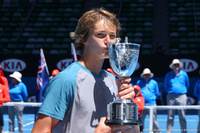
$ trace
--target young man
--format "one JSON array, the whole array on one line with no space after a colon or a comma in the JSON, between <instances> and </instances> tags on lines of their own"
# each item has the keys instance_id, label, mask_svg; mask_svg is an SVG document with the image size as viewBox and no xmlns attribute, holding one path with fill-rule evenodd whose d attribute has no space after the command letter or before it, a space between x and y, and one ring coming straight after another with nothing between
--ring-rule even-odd
<instances>
[{"instance_id":1,"label":"young man","mask_svg":"<svg viewBox=\"0 0 200 133\"><path fill-rule=\"evenodd\" d=\"M167 104L170 106L176 105L185 106L187 101L187 91L189 87L189 78L186 72L183 70L182 69L183 64L177 59L174 59L170 65L169 66L172 70L166 74L164 82L164 86L168 94L167 95ZM185 112L182 108L181 110L178 110L179 120L180 120L180 124L182 131L182 133L186 133L187 131L187 126L185 116ZM169 110L168 113L167 128L167 132L170 133L172 132L173 128L175 112L175 110Z\"/></svg>"},{"instance_id":2,"label":"young man","mask_svg":"<svg viewBox=\"0 0 200 133\"><path fill-rule=\"evenodd\" d=\"M81 59L77 62L75 62L69 66L50 81L45 90L45 98L39 112L38 118L33 128L32 133L38 133L51 132L54 130L55 132L72 133L108 133L121 131L130 132L139 131L137 126L130 128L130 126L108 126L104 123L107 119L107 105L118 97L122 99L127 99L131 100L134 96L134 91L130 83L131 78L122 79L122 84L110 73L102 69L104 59L108 58L108 47L109 43L115 43L118 34L120 29L120 25L114 14L102 9L95 9L85 13L79 20L75 31L76 43L76 49L82 51Z\"/></svg>"}]
</instances>

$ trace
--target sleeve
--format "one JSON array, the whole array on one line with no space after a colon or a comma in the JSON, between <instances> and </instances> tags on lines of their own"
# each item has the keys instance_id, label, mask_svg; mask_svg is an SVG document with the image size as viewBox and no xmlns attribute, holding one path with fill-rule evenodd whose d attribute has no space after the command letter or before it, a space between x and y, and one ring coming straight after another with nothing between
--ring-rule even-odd
<instances>
[{"instance_id":1,"label":"sleeve","mask_svg":"<svg viewBox=\"0 0 200 133\"><path fill-rule=\"evenodd\" d=\"M22 86L22 93L23 101L26 102L28 97L28 94L26 85L23 83L22 84L21 88Z\"/></svg>"},{"instance_id":2,"label":"sleeve","mask_svg":"<svg viewBox=\"0 0 200 133\"><path fill-rule=\"evenodd\" d=\"M3 86L1 86L3 89L2 88L3 92L3 97L4 98L0 99L0 103L10 102L8 101L10 101L10 97L9 92L7 88Z\"/></svg>"},{"instance_id":3,"label":"sleeve","mask_svg":"<svg viewBox=\"0 0 200 133\"><path fill-rule=\"evenodd\" d=\"M185 72L186 84L187 89L189 89L190 84L189 79L189 78L186 72Z\"/></svg>"},{"instance_id":4,"label":"sleeve","mask_svg":"<svg viewBox=\"0 0 200 133\"><path fill-rule=\"evenodd\" d=\"M0 76L0 84L4 85L7 90L9 91L9 87L7 78L2 76Z\"/></svg>"},{"instance_id":5,"label":"sleeve","mask_svg":"<svg viewBox=\"0 0 200 133\"><path fill-rule=\"evenodd\" d=\"M155 80L155 96L158 97L159 93L159 89L158 84Z\"/></svg>"},{"instance_id":6,"label":"sleeve","mask_svg":"<svg viewBox=\"0 0 200 133\"><path fill-rule=\"evenodd\" d=\"M168 81L169 83L168 78L168 74L166 74L164 81L164 87L167 92L168 92Z\"/></svg>"},{"instance_id":7,"label":"sleeve","mask_svg":"<svg viewBox=\"0 0 200 133\"><path fill-rule=\"evenodd\" d=\"M143 97L139 98L142 100L140 101L138 107L138 111L143 111L144 109L145 101Z\"/></svg>"},{"instance_id":8,"label":"sleeve","mask_svg":"<svg viewBox=\"0 0 200 133\"><path fill-rule=\"evenodd\" d=\"M197 97L199 96L199 92L200 86L199 88L200 85L198 80L195 85L193 94Z\"/></svg>"},{"instance_id":9,"label":"sleeve","mask_svg":"<svg viewBox=\"0 0 200 133\"><path fill-rule=\"evenodd\" d=\"M61 76L57 77L56 76L54 80L47 85L44 95L44 100L40 108L39 112L40 114L44 114L51 117L61 120L63 120L66 112L69 106L70 105L72 104L74 96L76 83L76 80L73 79L73 77L68 76L64 78Z\"/></svg>"},{"instance_id":10,"label":"sleeve","mask_svg":"<svg viewBox=\"0 0 200 133\"><path fill-rule=\"evenodd\" d=\"M145 102L143 97L140 97L140 101L137 101L137 98L135 98L134 97L133 102L138 105L138 112L142 112L144 109Z\"/></svg>"}]
</instances>

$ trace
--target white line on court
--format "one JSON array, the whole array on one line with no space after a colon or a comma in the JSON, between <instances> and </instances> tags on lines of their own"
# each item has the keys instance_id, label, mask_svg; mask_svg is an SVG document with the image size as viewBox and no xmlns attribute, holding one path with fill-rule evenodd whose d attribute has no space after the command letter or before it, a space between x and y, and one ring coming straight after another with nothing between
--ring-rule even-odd
<instances>
[{"instance_id":1,"label":"white line on court","mask_svg":"<svg viewBox=\"0 0 200 133\"><path fill-rule=\"evenodd\" d=\"M24 127L28 126L35 123L34 122L34 121L28 123L24 125L22 126ZM13 129L16 131L17 129L18 131L18 127L17 127ZM9 133L9 131L4 131L6 132L2 132L5 133Z\"/></svg>"}]
</instances>

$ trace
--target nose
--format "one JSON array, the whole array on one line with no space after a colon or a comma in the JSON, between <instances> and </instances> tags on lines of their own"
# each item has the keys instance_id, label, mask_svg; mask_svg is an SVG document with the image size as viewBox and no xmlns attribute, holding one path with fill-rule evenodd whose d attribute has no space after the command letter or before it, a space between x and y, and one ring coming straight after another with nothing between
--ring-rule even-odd
<instances>
[{"instance_id":1,"label":"nose","mask_svg":"<svg viewBox=\"0 0 200 133\"><path fill-rule=\"evenodd\" d=\"M108 33L105 38L105 42L107 43L111 43L111 39Z\"/></svg>"}]
</instances>

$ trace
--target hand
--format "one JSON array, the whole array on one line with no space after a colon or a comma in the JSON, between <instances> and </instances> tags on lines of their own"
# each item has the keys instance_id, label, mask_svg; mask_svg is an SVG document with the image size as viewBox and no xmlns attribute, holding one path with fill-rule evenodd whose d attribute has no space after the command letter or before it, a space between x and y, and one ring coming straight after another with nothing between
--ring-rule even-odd
<instances>
[{"instance_id":1,"label":"hand","mask_svg":"<svg viewBox=\"0 0 200 133\"><path fill-rule=\"evenodd\" d=\"M121 99L124 100L122 99L131 100L134 98L135 94L134 89L130 83L131 79L130 77L126 77L128 78L124 78L120 81L119 79L116 79L116 82L118 86L118 92L117 96Z\"/></svg>"},{"instance_id":2,"label":"hand","mask_svg":"<svg viewBox=\"0 0 200 133\"><path fill-rule=\"evenodd\" d=\"M111 127L106 125L105 122L105 121L109 119L106 117L102 117L100 120L100 121L95 131L95 133L111 133Z\"/></svg>"},{"instance_id":3,"label":"hand","mask_svg":"<svg viewBox=\"0 0 200 133\"><path fill-rule=\"evenodd\" d=\"M127 125L123 126L115 125L111 125L109 126L105 124L106 120L110 119L106 117L102 117L100 120L100 121L95 131L95 133L116 133L124 131L131 128L131 126Z\"/></svg>"}]
</instances>

